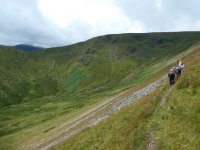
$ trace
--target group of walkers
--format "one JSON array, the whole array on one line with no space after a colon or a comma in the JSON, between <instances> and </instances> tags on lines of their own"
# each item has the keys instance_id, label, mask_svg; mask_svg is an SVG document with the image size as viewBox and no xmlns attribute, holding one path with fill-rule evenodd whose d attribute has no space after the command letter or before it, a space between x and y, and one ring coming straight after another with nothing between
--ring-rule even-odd
<instances>
[{"instance_id":1,"label":"group of walkers","mask_svg":"<svg viewBox=\"0 0 200 150\"><path fill-rule=\"evenodd\" d=\"M180 59L179 64L177 67L173 67L172 70L171 68L168 74L169 80L170 85L173 85L177 79L181 76L182 70L183 70L185 66Z\"/></svg>"}]
</instances>

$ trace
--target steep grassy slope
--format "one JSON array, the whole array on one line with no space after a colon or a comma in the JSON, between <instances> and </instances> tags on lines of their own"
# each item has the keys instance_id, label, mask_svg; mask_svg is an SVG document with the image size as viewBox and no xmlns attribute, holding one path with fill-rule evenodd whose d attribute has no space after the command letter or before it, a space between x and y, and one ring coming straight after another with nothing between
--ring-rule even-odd
<instances>
[{"instance_id":1,"label":"steep grassy slope","mask_svg":"<svg viewBox=\"0 0 200 150\"><path fill-rule=\"evenodd\" d=\"M93 128L89 129L74 137L65 143L53 149L88 149L86 150L95 149L149 149L153 147L156 149L176 149L187 150L185 149L196 150L200 148L200 132L199 128L200 124L200 74L200 49L199 49L183 59L186 65L186 67L181 78L177 81L175 85L171 87L166 82L166 85L144 99L135 103Z\"/></svg>"},{"instance_id":2,"label":"steep grassy slope","mask_svg":"<svg viewBox=\"0 0 200 150\"><path fill-rule=\"evenodd\" d=\"M0 47L0 68L1 72L0 79L0 94L0 104L9 103L8 101L16 101L17 104L23 96L19 94L19 89L16 89L16 86L20 86L20 83L23 77L23 71L24 73L23 65L22 61L26 58L25 54L20 52L9 49L5 47ZM18 81L19 83L17 83ZM17 58L19 59L16 59Z\"/></svg>"},{"instance_id":3,"label":"steep grassy slope","mask_svg":"<svg viewBox=\"0 0 200 150\"><path fill-rule=\"evenodd\" d=\"M28 54L12 50L1 49L1 74L0 78L1 86L1 96L0 104L5 105L16 104L20 102L31 100L49 95L54 95L59 92L71 94L72 98L74 92L87 93L87 96L95 93L104 92L108 90L113 90L121 87L122 88L129 87L129 85L133 84L134 80L139 78L141 73L148 71L152 71L157 68L158 64L163 65L164 61L176 55L189 47L200 39L200 33L196 32L187 32L185 33L162 33L140 34L105 35L105 36L95 38L85 42L60 48L49 49L45 51ZM151 65L151 70L147 69Z\"/></svg>"},{"instance_id":4,"label":"steep grassy slope","mask_svg":"<svg viewBox=\"0 0 200 150\"><path fill-rule=\"evenodd\" d=\"M185 32L181 33L166 33L134 34L108 35L99 37L80 43L64 47L48 49L40 52L26 53L12 49L0 47L0 102L0 148L9 149L14 149L22 145L26 139L35 139L47 132L47 124L51 124L53 128L57 127L63 122L68 120L73 117L75 113L89 107L94 104L103 100L108 97L127 89L150 77L160 70L165 65L167 61L199 41L200 37L200 32ZM9 141L13 141L11 144Z\"/></svg>"}]
</instances>

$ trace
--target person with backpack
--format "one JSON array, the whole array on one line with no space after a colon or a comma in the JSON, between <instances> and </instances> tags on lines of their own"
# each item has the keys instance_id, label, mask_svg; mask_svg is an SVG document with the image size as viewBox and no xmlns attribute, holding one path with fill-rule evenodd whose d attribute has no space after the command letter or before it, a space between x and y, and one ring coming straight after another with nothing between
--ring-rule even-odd
<instances>
[{"instance_id":1,"label":"person with backpack","mask_svg":"<svg viewBox=\"0 0 200 150\"><path fill-rule=\"evenodd\" d=\"M176 67L175 72L176 76L176 80L180 77L183 69L184 69L185 65L180 61L179 60L179 65Z\"/></svg>"},{"instance_id":2,"label":"person with backpack","mask_svg":"<svg viewBox=\"0 0 200 150\"><path fill-rule=\"evenodd\" d=\"M181 77L181 67L182 66L178 65L175 70L176 78L177 81L180 75Z\"/></svg>"},{"instance_id":3,"label":"person with backpack","mask_svg":"<svg viewBox=\"0 0 200 150\"><path fill-rule=\"evenodd\" d=\"M170 85L173 85L175 82L175 72L174 68L176 67L173 67L169 72L168 74L169 80Z\"/></svg>"},{"instance_id":4,"label":"person with backpack","mask_svg":"<svg viewBox=\"0 0 200 150\"><path fill-rule=\"evenodd\" d=\"M180 65L181 69L181 73L182 71L185 67L185 66L182 62Z\"/></svg>"}]
</instances>

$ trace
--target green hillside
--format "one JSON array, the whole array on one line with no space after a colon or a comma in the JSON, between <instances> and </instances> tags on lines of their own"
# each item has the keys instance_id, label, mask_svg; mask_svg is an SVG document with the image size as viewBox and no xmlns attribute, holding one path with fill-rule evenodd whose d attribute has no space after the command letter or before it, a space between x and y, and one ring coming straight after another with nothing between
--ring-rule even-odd
<instances>
[{"instance_id":1,"label":"green hillside","mask_svg":"<svg viewBox=\"0 0 200 150\"><path fill-rule=\"evenodd\" d=\"M170 87L168 82L161 88L145 98L127 107L120 112L110 117L98 125L83 132L73 137L65 143L54 148L59 150L70 149L80 149L84 150L99 149L105 149L109 150L113 149L140 149L169 150L167 149L195 150L199 149L200 145L200 129L199 131L200 123L200 63L200 49L187 56L183 60L186 66L181 78L176 83L174 86Z\"/></svg>"},{"instance_id":2,"label":"green hillside","mask_svg":"<svg viewBox=\"0 0 200 150\"><path fill-rule=\"evenodd\" d=\"M54 95L57 93L67 93L73 96L73 92L87 93L87 96L92 94L120 88L128 87L133 84L134 80L140 77L137 75L146 72L147 70L146 66L151 65L153 70L154 65L159 63L161 65L166 60L176 55L189 47L198 41L200 37L200 33L194 32L182 33L162 33L140 34L132 34L110 35L95 38L81 43L59 48L48 49L44 51L29 54L14 50L8 50L5 48L1 48L1 74L0 78L2 95L0 95L1 99L0 104L3 105L17 104L17 103L31 100L49 95Z\"/></svg>"},{"instance_id":3,"label":"green hillside","mask_svg":"<svg viewBox=\"0 0 200 150\"><path fill-rule=\"evenodd\" d=\"M0 101L0 149L14 149L22 145L27 138L31 141L43 135L47 132L47 124L51 124L53 128L57 127L63 122L81 113L86 109L120 92L128 89L138 84L152 76L165 66L169 59L173 58L193 45L200 41L200 32L181 32L179 33L162 33L130 34L107 35L94 38L87 41L63 47L52 48L37 52L27 53L10 48L0 46ZM14 141L12 144L8 141Z\"/></svg>"}]
</instances>

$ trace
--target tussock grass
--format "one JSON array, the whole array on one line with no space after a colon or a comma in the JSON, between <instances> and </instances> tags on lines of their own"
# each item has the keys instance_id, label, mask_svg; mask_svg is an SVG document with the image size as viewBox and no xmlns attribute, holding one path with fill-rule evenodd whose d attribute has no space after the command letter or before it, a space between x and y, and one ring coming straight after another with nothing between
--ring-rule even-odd
<instances>
[{"instance_id":1,"label":"tussock grass","mask_svg":"<svg viewBox=\"0 0 200 150\"><path fill-rule=\"evenodd\" d=\"M177 82L168 98L166 108L160 112L165 112L165 114L168 118L161 124L162 130L158 132L156 137L161 141L160 148L163 149L188 149L195 150L200 147L200 134L199 130L200 122L199 123L200 117L200 83L199 85L200 77L200 60L199 58L200 54L200 50L199 50L184 59L187 67L184 71L183 76Z\"/></svg>"}]
</instances>

